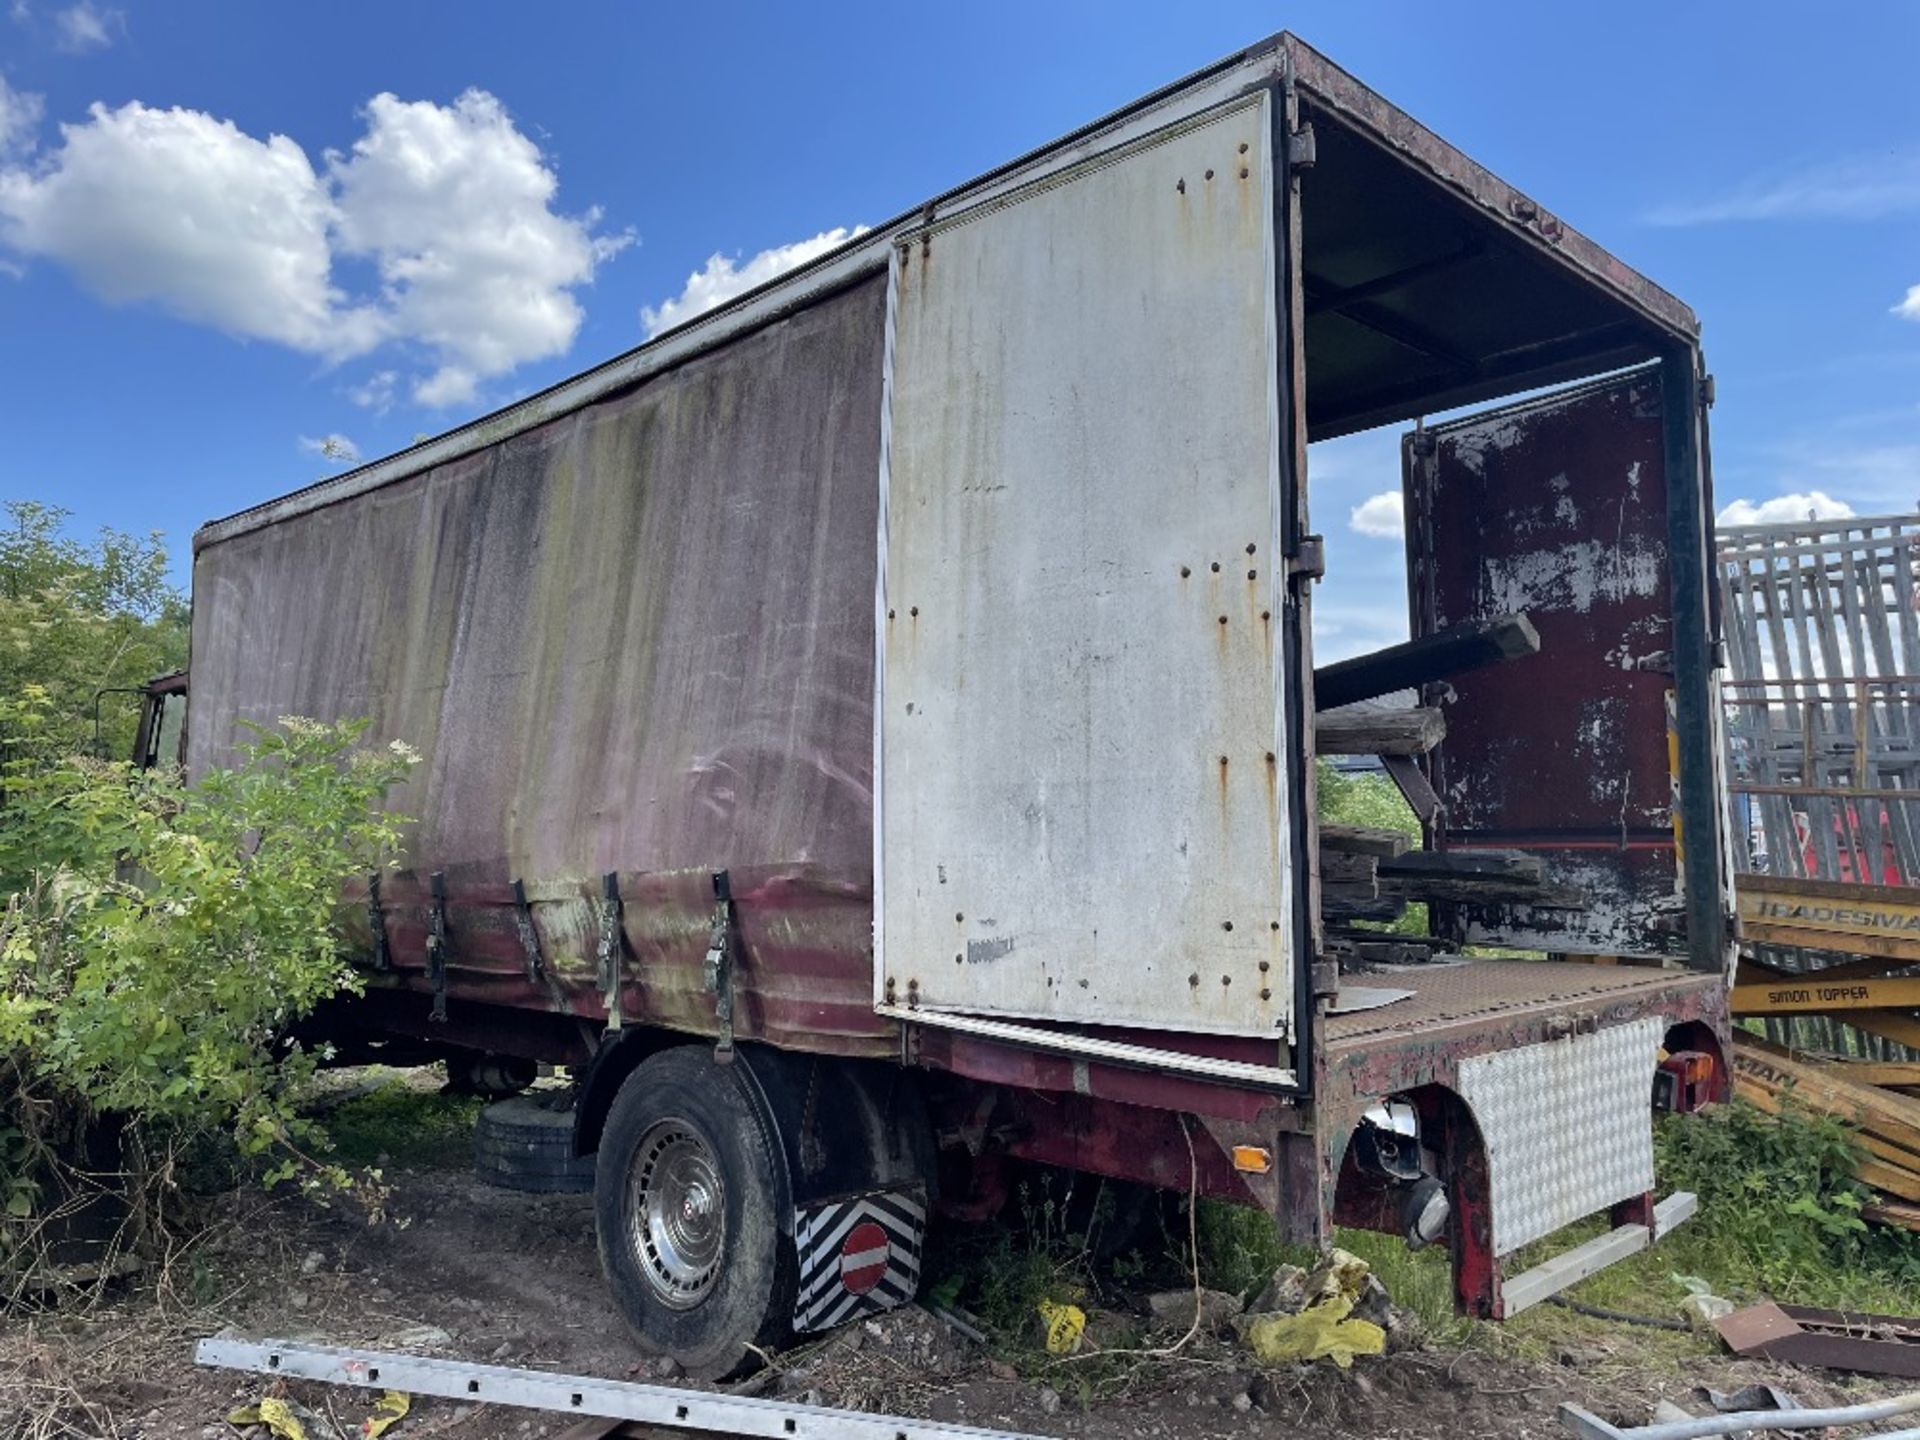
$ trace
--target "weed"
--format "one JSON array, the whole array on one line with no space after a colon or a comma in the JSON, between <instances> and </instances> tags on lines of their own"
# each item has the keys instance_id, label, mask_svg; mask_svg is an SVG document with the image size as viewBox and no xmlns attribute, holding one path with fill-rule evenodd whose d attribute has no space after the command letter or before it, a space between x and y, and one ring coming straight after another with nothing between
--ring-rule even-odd
<instances>
[{"instance_id":1,"label":"weed","mask_svg":"<svg viewBox=\"0 0 1920 1440\"><path fill-rule=\"evenodd\" d=\"M434 1072L388 1072L390 1078L370 1091L350 1097L327 1111L320 1124L333 1143L332 1158L344 1166L361 1167L396 1163L425 1168L455 1168L471 1162L474 1125L485 1102L476 1097L443 1093L426 1077Z\"/></svg>"},{"instance_id":2,"label":"weed","mask_svg":"<svg viewBox=\"0 0 1920 1440\"><path fill-rule=\"evenodd\" d=\"M1858 1148L1851 1132L1840 1119L1792 1104L1776 1118L1739 1099L1698 1115L1663 1119L1656 1132L1656 1153L1663 1184L1699 1195L1700 1215L1662 1246L1674 1260L1687 1259L1686 1269L1740 1292L1763 1292L1781 1299L1817 1305L1855 1305L1911 1293L1920 1280L1920 1239L1902 1231L1871 1227L1859 1215L1868 1193L1852 1176Z\"/></svg>"}]
</instances>

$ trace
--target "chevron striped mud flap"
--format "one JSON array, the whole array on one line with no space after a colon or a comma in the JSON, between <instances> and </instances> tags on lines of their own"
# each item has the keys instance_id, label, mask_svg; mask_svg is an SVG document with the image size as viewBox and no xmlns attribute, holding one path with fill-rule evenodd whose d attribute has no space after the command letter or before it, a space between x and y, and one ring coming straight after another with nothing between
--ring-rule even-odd
<instances>
[{"instance_id":1,"label":"chevron striped mud flap","mask_svg":"<svg viewBox=\"0 0 1920 1440\"><path fill-rule=\"evenodd\" d=\"M796 1210L794 1232L800 1277L793 1328L802 1333L827 1329L861 1316L894 1308L912 1301L918 1285L927 1213L926 1193L916 1186L829 1201Z\"/></svg>"}]
</instances>

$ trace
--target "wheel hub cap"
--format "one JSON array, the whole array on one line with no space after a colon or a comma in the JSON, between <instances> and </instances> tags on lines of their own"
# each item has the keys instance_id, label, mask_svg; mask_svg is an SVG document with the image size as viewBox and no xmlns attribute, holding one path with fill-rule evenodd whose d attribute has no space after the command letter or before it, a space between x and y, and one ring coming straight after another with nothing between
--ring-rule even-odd
<instances>
[{"instance_id":1,"label":"wheel hub cap","mask_svg":"<svg viewBox=\"0 0 1920 1440\"><path fill-rule=\"evenodd\" d=\"M725 1242L724 1189L713 1153L703 1137L686 1121L670 1119L655 1123L640 1140L629 1175L629 1226L640 1267L660 1300L673 1309L691 1308L703 1299L717 1280Z\"/></svg>"}]
</instances>

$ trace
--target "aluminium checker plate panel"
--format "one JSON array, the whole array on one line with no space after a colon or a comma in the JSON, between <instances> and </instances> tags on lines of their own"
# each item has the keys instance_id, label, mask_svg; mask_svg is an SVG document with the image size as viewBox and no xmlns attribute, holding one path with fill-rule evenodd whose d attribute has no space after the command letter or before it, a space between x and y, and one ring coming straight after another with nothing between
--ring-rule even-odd
<instances>
[{"instance_id":1,"label":"aluminium checker plate panel","mask_svg":"<svg viewBox=\"0 0 1920 1440\"><path fill-rule=\"evenodd\" d=\"M1647 1193L1654 1185L1650 1088L1665 1024L1660 1018L1646 1018L1559 1040L1472 1057L1459 1063L1459 1089L1478 1123L1486 1149L1490 1186L1494 1253L1501 1256L1624 1199Z\"/></svg>"}]
</instances>

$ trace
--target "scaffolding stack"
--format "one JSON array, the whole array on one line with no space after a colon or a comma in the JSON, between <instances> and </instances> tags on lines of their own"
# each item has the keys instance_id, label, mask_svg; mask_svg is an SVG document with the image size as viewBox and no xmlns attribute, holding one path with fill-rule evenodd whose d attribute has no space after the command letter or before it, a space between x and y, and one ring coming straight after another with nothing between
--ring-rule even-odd
<instances>
[{"instance_id":1,"label":"scaffolding stack","mask_svg":"<svg viewBox=\"0 0 1920 1440\"><path fill-rule=\"evenodd\" d=\"M1742 1093L1771 1110L1790 1092L1859 1126L1865 1154L1860 1173L1890 1196L1881 1217L1920 1228L1920 514L1722 527L1718 533L1720 594L1728 652L1723 694L1743 955L1734 993L1734 1013L1748 1023L1737 1063Z\"/></svg>"}]
</instances>

